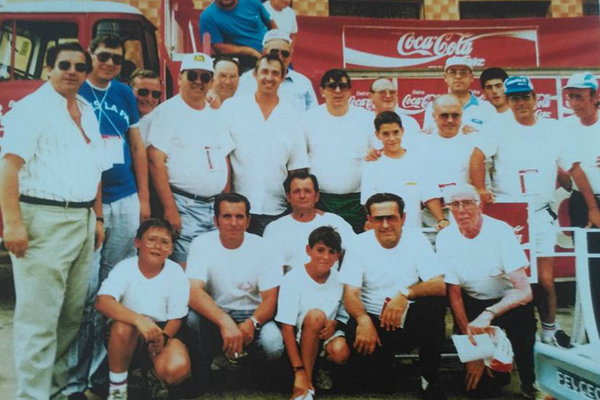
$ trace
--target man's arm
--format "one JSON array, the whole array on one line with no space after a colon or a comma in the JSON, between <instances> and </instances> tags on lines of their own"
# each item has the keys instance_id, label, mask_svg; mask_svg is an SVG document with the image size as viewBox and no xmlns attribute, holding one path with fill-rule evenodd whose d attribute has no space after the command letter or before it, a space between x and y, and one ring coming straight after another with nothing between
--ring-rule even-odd
<instances>
[{"instance_id":1,"label":"man's arm","mask_svg":"<svg viewBox=\"0 0 600 400\"><path fill-rule=\"evenodd\" d=\"M230 159L230 155L226 156L227 176L227 180L224 190L223 188L223 193L227 193L232 192L232 183L231 179L232 175L232 171Z\"/></svg>"},{"instance_id":2,"label":"man's arm","mask_svg":"<svg viewBox=\"0 0 600 400\"><path fill-rule=\"evenodd\" d=\"M100 180L98 187L93 209L96 216L95 235L95 250L99 249L104 241L105 237L104 222L103 217L102 194L102 181Z\"/></svg>"},{"instance_id":3,"label":"man's arm","mask_svg":"<svg viewBox=\"0 0 600 400\"><path fill-rule=\"evenodd\" d=\"M163 340L162 331L154 321L148 317L137 313L119 303L115 298L109 295L98 295L95 306L100 313L110 319L128 324L136 327L136 328L144 338L146 342L152 342L160 340Z\"/></svg>"},{"instance_id":4,"label":"man's arm","mask_svg":"<svg viewBox=\"0 0 600 400\"><path fill-rule=\"evenodd\" d=\"M374 352L376 345L382 345L376 330L371 319L366 312L363 304L360 298L360 288L346 284L345 283L343 298L344 305L350 316L354 318L357 322L356 338L353 347L360 353L364 355L368 355Z\"/></svg>"},{"instance_id":5,"label":"man's arm","mask_svg":"<svg viewBox=\"0 0 600 400\"><path fill-rule=\"evenodd\" d=\"M24 160L19 156L12 154L7 154L3 157L0 169L0 207L2 214L4 226L3 239L6 249L18 258L23 257L28 247L28 235L22 221L22 217L19 202L19 180L18 175L20 170L24 164Z\"/></svg>"},{"instance_id":6,"label":"man's arm","mask_svg":"<svg viewBox=\"0 0 600 400\"><path fill-rule=\"evenodd\" d=\"M261 57L261 53L251 47L245 46L240 46L232 44L226 43L213 43L212 46L216 53L221 54L245 55L254 57L259 58Z\"/></svg>"},{"instance_id":7,"label":"man's arm","mask_svg":"<svg viewBox=\"0 0 600 400\"><path fill-rule=\"evenodd\" d=\"M591 226L600 227L600 212L597 205L596 199L589 183L587 176L580 166L580 163L574 163L572 167L569 171L569 173L573 178L579 190L583 196L588 207L588 219Z\"/></svg>"},{"instance_id":8,"label":"man's arm","mask_svg":"<svg viewBox=\"0 0 600 400\"><path fill-rule=\"evenodd\" d=\"M488 203L492 203L494 200L493 194L486 189L485 184L485 165L484 167L485 156L483 152L478 148L476 147L473 152L470 159L469 174L471 183L477 190L480 196L481 201Z\"/></svg>"},{"instance_id":9,"label":"man's arm","mask_svg":"<svg viewBox=\"0 0 600 400\"><path fill-rule=\"evenodd\" d=\"M253 314L253 317L258 321L261 326L273 318L276 310L279 287L278 286L261 292L261 302ZM254 325L250 319L247 319L237 325L242 332L244 337L244 345L250 344L254 339Z\"/></svg>"},{"instance_id":10,"label":"man's arm","mask_svg":"<svg viewBox=\"0 0 600 400\"><path fill-rule=\"evenodd\" d=\"M433 198L425 202L426 206L434 217L435 217L437 222L435 227L438 232L449 225L449 221L445 217L442 208L441 198Z\"/></svg>"},{"instance_id":11,"label":"man's arm","mask_svg":"<svg viewBox=\"0 0 600 400\"><path fill-rule=\"evenodd\" d=\"M232 355L235 353L241 353L243 346L243 337L242 333L233 319L218 306L205 290L206 283L197 279L190 279L190 288L189 307L214 323L220 328L221 334L223 341L223 346L222 350L227 352Z\"/></svg>"},{"instance_id":12,"label":"man's arm","mask_svg":"<svg viewBox=\"0 0 600 400\"><path fill-rule=\"evenodd\" d=\"M148 186L148 160L145 146L143 142L139 128L135 127L131 127L128 132L131 149L132 160L136 178L140 208L140 220L143 221L150 218L149 191Z\"/></svg>"},{"instance_id":13,"label":"man's arm","mask_svg":"<svg viewBox=\"0 0 600 400\"><path fill-rule=\"evenodd\" d=\"M151 175L156 192L164 208L164 217L173 227L178 234L181 229L181 219L174 200L169 183L168 171L166 165L167 155L152 145L148 145L148 156Z\"/></svg>"}]
</instances>

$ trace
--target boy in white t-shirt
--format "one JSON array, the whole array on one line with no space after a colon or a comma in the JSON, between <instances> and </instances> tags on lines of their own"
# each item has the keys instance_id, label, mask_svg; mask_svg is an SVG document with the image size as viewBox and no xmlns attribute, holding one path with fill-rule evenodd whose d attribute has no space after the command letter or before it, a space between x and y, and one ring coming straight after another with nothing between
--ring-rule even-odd
<instances>
[{"instance_id":1,"label":"boy in white t-shirt","mask_svg":"<svg viewBox=\"0 0 600 400\"><path fill-rule=\"evenodd\" d=\"M181 324L181 319L188 314L189 282L181 267L166 258L173 252L174 232L169 222L158 219L150 219L143 222L138 229L134 243L139 256L126 259L117 264L103 283L99 291L95 309L112 320L108 345L109 378L110 384L108 400L126 400L128 369L135 354L147 353L153 366L155 377L168 385L177 385L190 375L190 360L186 347L177 337Z\"/></svg>"},{"instance_id":2,"label":"boy in white t-shirt","mask_svg":"<svg viewBox=\"0 0 600 400\"><path fill-rule=\"evenodd\" d=\"M283 339L294 373L294 386L292 399L312 400L315 391L312 380L314 366L318 355L324 356L328 360L338 364L344 364L348 359L350 351L342 332L337 329L338 321L336 320L343 294L343 286L337 279L337 270L332 269L339 257L341 250L341 237L331 226L323 226L314 230L309 236L306 251L311 260L303 266L294 269L285 276L279 292L278 311L275 320L280 323Z\"/></svg>"}]
</instances>

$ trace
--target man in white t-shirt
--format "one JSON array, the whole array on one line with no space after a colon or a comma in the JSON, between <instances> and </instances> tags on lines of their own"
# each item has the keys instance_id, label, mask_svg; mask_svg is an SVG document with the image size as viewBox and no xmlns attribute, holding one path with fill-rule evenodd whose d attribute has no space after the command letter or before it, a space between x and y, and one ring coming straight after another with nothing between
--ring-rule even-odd
<instances>
[{"instance_id":1,"label":"man in white t-shirt","mask_svg":"<svg viewBox=\"0 0 600 400\"><path fill-rule=\"evenodd\" d=\"M280 323L286 349L294 372L294 386L292 398L310 400L316 391L313 385L313 372L318 355L336 364L344 364L350 355L350 351L342 331L338 330L337 318L342 301L343 285L337 280L338 270L334 267L342 250L342 239L335 229L329 226L321 226L312 231L305 242L305 250L310 260L286 275L280 288L276 321Z\"/></svg>"},{"instance_id":2,"label":"man in white t-shirt","mask_svg":"<svg viewBox=\"0 0 600 400\"><path fill-rule=\"evenodd\" d=\"M344 243L349 243L356 235L349 224L336 214L324 212L314 207L319 199L319 186L317 178L305 171L298 171L290 174L282 184L286 193L286 198L292 209L292 213L277 220L268 225L263 236L276 246L282 249L284 256L284 263L286 270L303 265L309 261L306 251L306 242L310 233L318 227L328 225L334 227L342 237Z\"/></svg>"},{"instance_id":3,"label":"man in white t-shirt","mask_svg":"<svg viewBox=\"0 0 600 400\"><path fill-rule=\"evenodd\" d=\"M117 264L101 285L96 302L97 310L112 321L108 346L109 379L110 383L108 400L126 400L128 371L135 354L141 357L149 357L156 377L168 385L177 385L190 376L190 360L186 347L178 337L183 318L188 314L189 283L181 267L167 258L172 251L175 234L171 226L167 221L156 219L145 220L140 226L134 242L138 252L138 256L126 259Z\"/></svg>"},{"instance_id":4,"label":"man in white t-shirt","mask_svg":"<svg viewBox=\"0 0 600 400\"><path fill-rule=\"evenodd\" d=\"M231 160L234 190L248 198L253 208L253 214L250 223L249 232L262 236L266 226L281 216L287 209L282 183L291 171L309 167L299 112L288 102L279 96L278 91L285 74L284 64L276 55L265 55L259 61L253 73L257 84L256 92L249 94L236 96L225 103L222 110L228 120L230 132L236 148L231 155Z\"/></svg>"},{"instance_id":5,"label":"man in white t-shirt","mask_svg":"<svg viewBox=\"0 0 600 400\"><path fill-rule=\"evenodd\" d=\"M363 231L366 218L365 212L360 203L361 169L363 160L369 152L375 139L372 122L375 117L365 109L349 105L351 81L347 72L340 69L331 69L324 74L321 80L321 93L326 103L309 111L304 116L304 129L311 171L318 178L321 188L319 208L339 215L347 221L358 234Z\"/></svg>"},{"instance_id":6,"label":"man in white t-shirt","mask_svg":"<svg viewBox=\"0 0 600 400\"><path fill-rule=\"evenodd\" d=\"M212 109L206 104L206 94L212 80L212 59L201 53L185 55L179 76L180 93L162 104L155 110L149 138L148 152L150 161L150 170L154 186L164 209L164 218L169 221L179 235L171 258L185 267L190 242L197 236L215 229L213 221L213 206L216 196L230 188L230 172L229 155L234 148L226 123L219 112Z\"/></svg>"},{"instance_id":7,"label":"man in white t-shirt","mask_svg":"<svg viewBox=\"0 0 600 400\"><path fill-rule=\"evenodd\" d=\"M351 317L347 327L348 342L354 350L350 360L350 382L372 390L391 392L395 390L394 363L396 352L408 352L418 347L421 369L422 396L427 400L445 400L446 396L438 383L438 371L445 328L444 323L446 288L443 279L443 271L429 242L419 230L403 228L405 217L403 200L395 194L381 193L372 196L365 205L370 223L373 229L359 236L348 250L339 277L340 282L344 283L344 305Z\"/></svg>"},{"instance_id":8,"label":"man in white t-shirt","mask_svg":"<svg viewBox=\"0 0 600 400\"><path fill-rule=\"evenodd\" d=\"M294 11L291 7L291 0L271 0L263 3L265 8L277 25L278 29L287 32L292 40L295 40L298 30L296 15Z\"/></svg>"},{"instance_id":9,"label":"man in white t-shirt","mask_svg":"<svg viewBox=\"0 0 600 400\"><path fill-rule=\"evenodd\" d=\"M282 334L273 320L276 311L278 290L283 274L283 262L279 249L272 248L267 241L258 236L245 232L250 222L250 204L244 196L236 193L224 193L215 200L215 222L217 230L196 238L191 245L186 272L191 286L189 307L188 326L198 335L200 346L200 369L206 374L209 367L214 370L230 368L240 362L250 361L271 360L277 359L283 352Z\"/></svg>"},{"instance_id":10,"label":"man in white t-shirt","mask_svg":"<svg viewBox=\"0 0 600 400\"><path fill-rule=\"evenodd\" d=\"M508 79L508 75L504 69L496 67L492 67L484 70L481 74L479 80L484 95L489 103L495 108L496 112L495 116L493 118L493 123L497 131L502 131L505 121L511 122L514 118L514 117L509 106L508 101L504 93L504 81Z\"/></svg>"},{"instance_id":11,"label":"man in white t-shirt","mask_svg":"<svg viewBox=\"0 0 600 400\"><path fill-rule=\"evenodd\" d=\"M483 215L477 191L470 185L460 185L448 189L445 196L446 202L454 216L456 224L437 235L436 248L440 259L445 265L445 281L448 286L450 304L460 332L471 337L488 332L491 325L498 326L504 329L512 345L524 396L533 400L536 395L533 350L535 342L536 324L532 302L532 293L526 272L529 262L511 227L506 223ZM509 374L487 370L482 359L466 363L466 391L478 397L497 396L500 389L510 381Z\"/></svg>"},{"instance_id":12,"label":"man in white t-shirt","mask_svg":"<svg viewBox=\"0 0 600 400\"><path fill-rule=\"evenodd\" d=\"M509 78L504 82L506 95L515 119L513 123L504 127L501 135L489 136L478 144L471 158L470 167L470 177L483 202L494 202L494 195L502 196L505 200L530 202L534 212L529 224L534 233L535 247L538 257L538 280L541 286L539 311L543 329L542 338L543 342L569 346L569 337L555 324L556 302L556 294L554 284L554 258L545 254L554 252L557 232L555 226L556 216L548 206L554 199L559 164L564 165L565 161L563 146L560 142L557 121L543 118L538 118L535 114L536 96L530 78L518 76ZM484 157L491 157L493 161L494 173L491 192L485 187L484 176ZM570 171L579 168L577 164L563 168Z\"/></svg>"}]
</instances>

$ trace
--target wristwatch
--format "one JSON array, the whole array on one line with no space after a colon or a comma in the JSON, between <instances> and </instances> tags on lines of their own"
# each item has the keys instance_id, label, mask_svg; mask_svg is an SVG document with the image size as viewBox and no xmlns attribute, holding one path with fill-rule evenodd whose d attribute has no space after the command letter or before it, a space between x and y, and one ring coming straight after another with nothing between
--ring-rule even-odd
<instances>
[{"instance_id":1,"label":"wristwatch","mask_svg":"<svg viewBox=\"0 0 600 400\"><path fill-rule=\"evenodd\" d=\"M248 319L250 319L253 325L256 332L260 331L261 327L261 325L257 319L253 316L252 316Z\"/></svg>"}]
</instances>

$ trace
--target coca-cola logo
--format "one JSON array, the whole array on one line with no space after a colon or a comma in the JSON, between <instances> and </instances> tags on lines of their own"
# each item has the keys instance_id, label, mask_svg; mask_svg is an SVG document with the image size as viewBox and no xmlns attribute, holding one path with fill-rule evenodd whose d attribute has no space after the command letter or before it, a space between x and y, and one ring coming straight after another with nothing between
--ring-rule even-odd
<instances>
[{"instance_id":1,"label":"coca-cola logo","mask_svg":"<svg viewBox=\"0 0 600 400\"><path fill-rule=\"evenodd\" d=\"M472 39L473 34L469 33L449 32L438 35L428 36L418 35L414 32L409 32L402 35L399 39L397 45L397 50L400 55L405 56L417 55L424 56L469 56L473 50L473 43Z\"/></svg>"},{"instance_id":2,"label":"coca-cola logo","mask_svg":"<svg viewBox=\"0 0 600 400\"><path fill-rule=\"evenodd\" d=\"M544 93L546 94L536 94L536 107L537 109L542 108L547 108L551 106L551 102L554 98L555 97L550 94Z\"/></svg>"},{"instance_id":3,"label":"coca-cola logo","mask_svg":"<svg viewBox=\"0 0 600 400\"><path fill-rule=\"evenodd\" d=\"M422 92L418 92L416 93L410 93L404 96L401 102L401 107L405 109L425 109L430 102L434 100L437 95L435 94L425 94Z\"/></svg>"},{"instance_id":4,"label":"coca-cola logo","mask_svg":"<svg viewBox=\"0 0 600 400\"><path fill-rule=\"evenodd\" d=\"M360 98L355 95L354 95L350 97L349 102L350 105L367 109L368 111L372 111L374 110L374 106L370 98Z\"/></svg>"}]
</instances>

